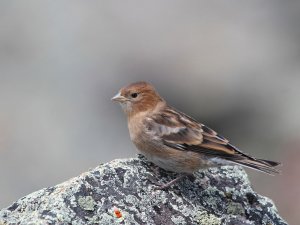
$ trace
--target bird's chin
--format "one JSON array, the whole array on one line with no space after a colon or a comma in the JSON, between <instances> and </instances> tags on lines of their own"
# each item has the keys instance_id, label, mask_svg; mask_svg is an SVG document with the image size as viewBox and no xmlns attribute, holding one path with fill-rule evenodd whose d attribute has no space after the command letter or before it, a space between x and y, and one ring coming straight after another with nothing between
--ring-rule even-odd
<instances>
[{"instance_id":1,"label":"bird's chin","mask_svg":"<svg viewBox=\"0 0 300 225\"><path fill-rule=\"evenodd\" d=\"M126 101L127 102L120 102L120 106L121 105L123 111L127 114L131 112L132 108L132 106L130 102Z\"/></svg>"}]
</instances>

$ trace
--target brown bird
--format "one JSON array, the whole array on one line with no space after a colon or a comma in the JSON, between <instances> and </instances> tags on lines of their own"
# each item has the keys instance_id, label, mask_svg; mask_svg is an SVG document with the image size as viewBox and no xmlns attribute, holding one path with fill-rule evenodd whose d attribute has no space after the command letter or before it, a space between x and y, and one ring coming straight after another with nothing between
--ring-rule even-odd
<instances>
[{"instance_id":1,"label":"brown bird","mask_svg":"<svg viewBox=\"0 0 300 225\"><path fill-rule=\"evenodd\" d=\"M160 190L168 187L184 176L205 168L236 164L247 167L270 174L275 174L280 172L275 168L279 163L273 161L258 159L244 153L234 146L226 139L210 128L198 122L194 119L168 105L164 99L160 97L152 85L145 82L137 82L123 88L111 99L120 103L128 119L128 126L131 139L137 148L149 161L166 170L176 172L182 175L166 184L159 187Z\"/></svg>"}]
</instances>

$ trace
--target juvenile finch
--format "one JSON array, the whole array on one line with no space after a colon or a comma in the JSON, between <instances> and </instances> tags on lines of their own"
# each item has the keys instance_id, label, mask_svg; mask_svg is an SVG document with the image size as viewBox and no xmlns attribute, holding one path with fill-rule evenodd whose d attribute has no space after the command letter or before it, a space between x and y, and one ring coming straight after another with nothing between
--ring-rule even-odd
<instances>
[{"instance_id":1,"label":"juvenile finch","mask_svg":"<svg viewBox=\"0 0 300 225\"><path fill-rule=\"evenodd\" d=\"M255 158L242 152L234 146L226 139L213 130L192 118L170 106L159 95L151 84L144 82L138 82L122 88L112 99L112 100L120 103L127 117L130 137L133 142L142 155L158 166L166 170L176 172L181 174L180 176L166 184L161 186L159 189L163 189L168 187L184 176L205 168L236 164L247 167L270 174L275 174L279 172L275 167L280 164L277 162Z\"/></svg>"}]
</instances>

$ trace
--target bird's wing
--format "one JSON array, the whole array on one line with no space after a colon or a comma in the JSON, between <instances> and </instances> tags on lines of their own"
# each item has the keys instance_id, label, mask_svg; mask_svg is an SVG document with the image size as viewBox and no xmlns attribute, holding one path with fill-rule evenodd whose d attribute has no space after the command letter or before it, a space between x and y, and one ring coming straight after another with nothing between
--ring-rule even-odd
<instances>
[{"instance_id":1,"label":"bird's wing","mask_svg":"<svg viewBox=\"0 0 300 225\"><path fill-rule=\"evenodd\" d=\"M165 109L154 115L147 117L146 122L146 128L155 138L162 141L166 146L183 151L192 151L212 157L216 157L223 159L254 169L270 174L280 173L274 167L280 164L280 163L272 161L254 158L244 153L234 146L230 144L228 140L220 135L216 132L208 127L198 122L192 118L170 107L166 107Z\"/></svg>"},{"instance_id":2,"label":"bird's wing","mask_svg":"<svg viewBox=\"0 0 300 225\"><path fill-rule=\"evenodd\" d=\"M146 126L149 132L151 132L154 137L162 140L164 144L170 147L180 150L185 150L197 152L205 154L210 156L220 157L226 159L230 159L244 157L250 157L242 152L232 145L231 145L227 139L223 137L213 130L181 112L178 111L170 107L166 107L164 110L147 118L146 122Z\"/></svg>"}]
</instances>

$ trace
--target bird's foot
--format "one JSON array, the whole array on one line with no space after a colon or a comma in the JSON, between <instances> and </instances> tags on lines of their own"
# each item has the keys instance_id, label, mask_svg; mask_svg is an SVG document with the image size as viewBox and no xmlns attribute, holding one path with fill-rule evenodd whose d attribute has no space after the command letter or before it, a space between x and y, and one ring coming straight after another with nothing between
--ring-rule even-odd
<instances>
[{"instance_id":1,"label":"bird's foot","mask_svg":"<svg viewBox=\"0 0 300 225\"><path fill-rule=\"evenodd\" d=\"M165 190L170 187L170 186L174 184L180 180L187 175L185 174L183 174L181 175L176 178L165 184L160 184L156 182L154 184L158 185L157 186L153 188L156 190Z\"/></svg>"}]
</instances>

